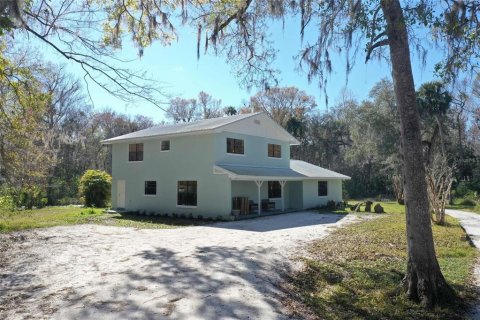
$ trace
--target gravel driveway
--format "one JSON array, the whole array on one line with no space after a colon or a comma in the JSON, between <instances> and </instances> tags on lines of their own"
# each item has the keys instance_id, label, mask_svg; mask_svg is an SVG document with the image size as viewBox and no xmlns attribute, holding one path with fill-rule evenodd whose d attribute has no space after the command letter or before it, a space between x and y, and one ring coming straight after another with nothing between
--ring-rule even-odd
<instances>
[{"instance_id":1,"label":"gravel driveway","mask_svg":"<svg viewBox=\"0 0 480 320\"><path fill-rule=\"evenodd\" d=\"M0 262L0 318L15 319L192 319L281 319L288 318L280 303L281 293L275 284L280 278L282 273L292 267L289 257L299 252L307 242L325 236L331 229L356 220L355 216L347 216L301 212L241 221L218 223L213 225L164 230L138 229L90 225L58 227L17 233L1 236L0 240L9 243L9 260Z\"/></svg>"}]
</instances>

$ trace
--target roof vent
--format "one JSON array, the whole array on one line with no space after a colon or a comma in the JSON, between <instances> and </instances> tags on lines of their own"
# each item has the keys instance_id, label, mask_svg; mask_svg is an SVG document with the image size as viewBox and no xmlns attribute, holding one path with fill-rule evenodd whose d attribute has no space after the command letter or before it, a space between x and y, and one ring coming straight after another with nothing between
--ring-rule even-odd
<instances>
[{"instance_id":1,"label":"roof vent","mask_svg":"<svg viewBox=\"0 0 480 320\"><path fill-rule=\"evenodd\" d=\"M260 120L256 119L255 118L254 123L260 125L261 121L260 123Z\"/></svg>"}]
</instances>

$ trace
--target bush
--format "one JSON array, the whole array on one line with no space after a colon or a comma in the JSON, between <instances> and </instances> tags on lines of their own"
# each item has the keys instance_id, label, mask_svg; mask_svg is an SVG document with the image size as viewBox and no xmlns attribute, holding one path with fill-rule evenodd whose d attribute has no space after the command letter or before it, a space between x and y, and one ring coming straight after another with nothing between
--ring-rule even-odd
<instances>
[{"instance_id":1,"label":"bush","mask_svg":"<svg viewBox=\"0 0 480 320\"><path fill-rule=\"evenodd\" d=\"M467 206L476 206L476 204L477 204L475 200L469 198L462 200L460 203L460 205Z\"/></svg>"},{"instance_id":2,"label":"bush","mask_svg":"<svg viewBox=\"0 0 480 320\"><path fill-rule=\"evenodd\" d=\"M87 170L80 180L80 194L84 197L86 206L102 207L106 206L110 198L111 182L111 176L107 173L103 171L97 170Z\"/></svg>"},{"instance_id":3,"label":"bush","mask_svg":"<svg viewBox=\"0 0 480 320\"><path fill-rule=\"evenodd\" d=\"M13 210L15 209L15 205L13 197L9 195L2 195L4 196L0 196L0 211L1 209L8 210Z\"/></svg>"},{"instance_id":4,"label":"bush","mask_svg":"<svg viewBox=\"0 0 480 320\"><path fill-rule=\"evenodd\" d=\"M46 195L45 188L38 186L24 186L20 187L3 187L0 191L0 207L4 209L8 209L13 210L20 208L32 209L33 207L40 208L44 207L48 202Z\"/></svg>"}]
</instances>

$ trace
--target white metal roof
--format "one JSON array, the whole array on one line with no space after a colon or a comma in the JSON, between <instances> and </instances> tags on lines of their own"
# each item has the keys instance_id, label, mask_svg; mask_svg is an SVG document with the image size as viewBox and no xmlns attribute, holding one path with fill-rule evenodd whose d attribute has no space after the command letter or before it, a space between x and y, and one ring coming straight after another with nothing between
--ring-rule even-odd
<instances>
[{"instance_id":1,"label":"white metal roof","mask_svg":"<svg viewBox=\"0 0 480 320\"><path fill-rule=\"evenodd\" d=\"M348 180L350 177L338 173L300 160L290 160L290 167L273 167L251 166L227 164L216 164L214 167L214 173L219 174L227 174L231 180L307 180L312 179Z\"/></svg>"},{"instance_id":2,"label":"white metal roof","mask_svg":"<svg viewBox=\"0 0 480 320\"><path fill-rule=\"evenodd\" d=\"M122 142L132 140L141 140L164 136L170 136L190 134L196 134L204 132L209 132L248 118L255 117L264 114L263 112L244 114L201 120L192 122L164 125L160 125L123 135L101 141L104 144L110 144L118 142ZM275 123L281 131L281 134L286 135L293 144L299 142L281 127ZM265 115L265 116L272 121L269 117Z\"/></svg>"},{"instance_id":3,"label":"white metal roof","mask_svg":"<svg viewBox=\"0 0 480 320\"><path fill-rule=\"evenodd\" d=\"M349 180L351 177L317 166L312 164L304 161L298 160L290 160L290 165L291 169L304 175L311 178L323 178L334 179Z\"/></svg>"}]
</instances>

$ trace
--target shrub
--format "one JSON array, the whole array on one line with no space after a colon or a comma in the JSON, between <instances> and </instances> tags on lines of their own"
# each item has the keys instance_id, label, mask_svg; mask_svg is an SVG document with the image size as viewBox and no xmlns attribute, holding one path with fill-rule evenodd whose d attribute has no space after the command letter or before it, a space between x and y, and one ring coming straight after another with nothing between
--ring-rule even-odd
<instances>
[{"instance_id":1,"label":"shrub","mask_svg":"<svg viewBox=\"0 0 480 320\"><path fill-rule=\"evenodd\" d=\"M80 194L84 197L86 206L102 207L106 206L110 198L111 180L111 176L107 173L103 171L95 170L87 170L80 180Z\"/></svg>"},{"instance_id":2,"label":"shrub","mask_svg":"<svg viewBox=\"0 0 480 320\"><path fill-rule=\"evenodd\" d=\"M15 209L15 205L13 197L9 195L3 195L5 196L0 196L0 209L9 210L13 210Z\"/></svg>"},{"instance_id":3,"label":"shrub","mask_svg":"<svg viewBox=\"0 0 480 320\"><path fill-rule=\"evenodd\" d=\"M327 202L326 207L330 210L336 210L336 202L332 200L331 200Z\"/></svg>"},{"instance_id":4,"label":"shrub","mask_svg":"<svg viewBox=\"0 0 480 320\"><path fill-rule=\"evenodd\" d=\"M467 206L476 206L476 204L477 204L475 200L469 198L462 200L460 203L460 205Z\"/></svg>"}]
</instances>

